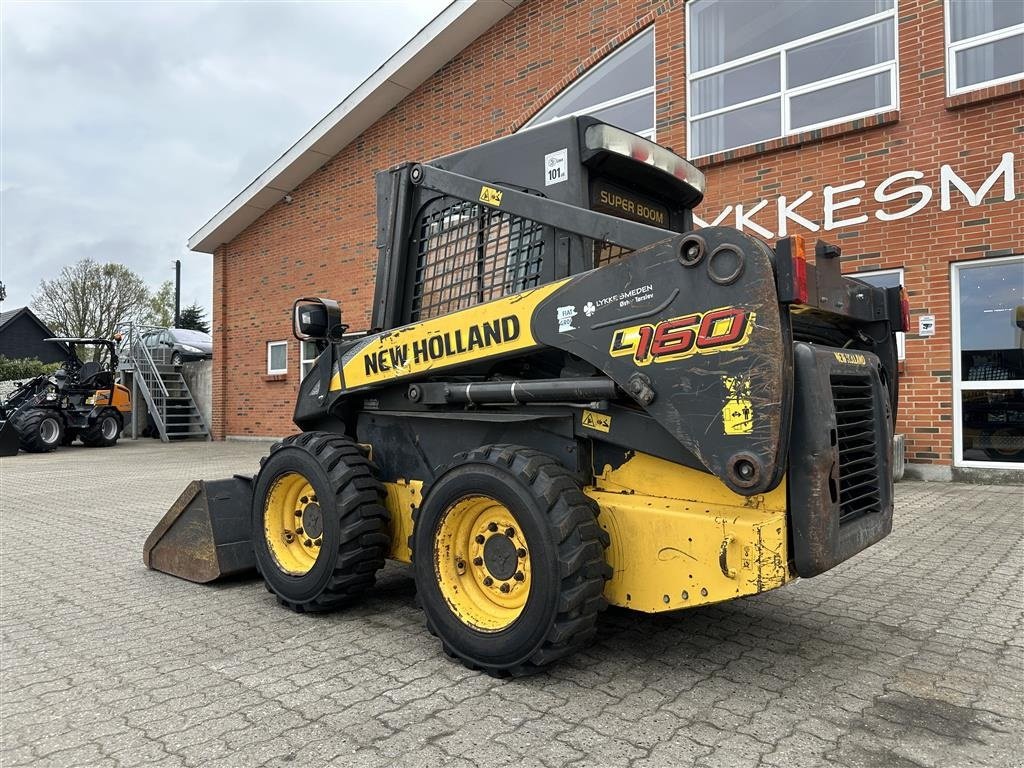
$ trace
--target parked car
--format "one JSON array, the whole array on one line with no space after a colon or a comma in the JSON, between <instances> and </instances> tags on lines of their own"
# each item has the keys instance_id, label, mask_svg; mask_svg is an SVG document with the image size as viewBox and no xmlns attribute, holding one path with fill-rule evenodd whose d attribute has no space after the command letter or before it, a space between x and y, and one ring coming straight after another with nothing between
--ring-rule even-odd
<instances>
[{"instance_id":1,"label":"parked car","mask_svg":"<svg viewBox=\"0 0 1024 768\"><path fill-rule=\"evenodd\" d=\"M210 334L199 331L185 329L169 328L148 332L143 337L144 344L150 348L153 358L158 362L169 362L174 365L179 365L184 362L211 359L213 352L213 343Z\"/></svg>"}]
</instances>

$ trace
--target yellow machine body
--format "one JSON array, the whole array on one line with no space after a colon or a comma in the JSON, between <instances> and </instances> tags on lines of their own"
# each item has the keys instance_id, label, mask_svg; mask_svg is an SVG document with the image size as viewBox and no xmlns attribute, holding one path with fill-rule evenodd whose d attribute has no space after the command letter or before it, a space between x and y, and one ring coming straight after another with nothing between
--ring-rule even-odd
<instances>
[{"instance_id":1,"label":"yellow machine body","mask_svg":"<svg viewBox=\"0 0 1024 768\"><path fill-rule=\"evenodd\" d=\"M93 397L88 399L87 403L98 407L111 405L117 410L122 413L129 413L132 409L130 392L126 387L115 383L112 402L109 389L98 390Z\"/></svg>"},{"instance_id":2,"label":"yellow machine body","mask_svg":"<svg viewBox=\"0 0 1024 768\"><path fill-rule=\"evenodd\" d=\"M672 611L764 592L782 586L796 578L789 566L786 519L786 482L764 496L743 497L733 492L714 476L638 452L621 467L595 468L595 483L583 490L600 505L599 524L610 534L611 544L605 555L614 572L603 593L610 604L647 613ZM408 542L413 526L412 513L422 499L422 481L404 480L385 484L391 521L391 559L407 563L411 560Z\"/></svg>"}]
</instances>

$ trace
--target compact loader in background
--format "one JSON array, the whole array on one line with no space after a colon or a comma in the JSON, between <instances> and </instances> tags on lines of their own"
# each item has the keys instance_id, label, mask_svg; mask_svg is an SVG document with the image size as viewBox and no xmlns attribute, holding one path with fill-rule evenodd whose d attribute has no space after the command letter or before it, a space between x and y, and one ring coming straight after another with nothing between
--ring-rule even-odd
<instances>
[{"instance_id":1,"label":"compact loader in background","mask_svg":"<svg viewBox=\"0 0 1024 768\"><path fill-rule=\"evenodd\" d=\"M148 566L203 582L255 565L280 603L299 612L338 609L369 589L386 558L411 564L427 624L450 656L494 675L527 673L570 654L595 636L597 615L609 604L646 612L672 611L759 593L826 571L889 534L893 514L892 437L897 398L896 331L907 328L905 295L841 276L838 247L789 236L774 247L729 227L693 228L692 209L704 196L703 174L671 151L590 117L562 120L427 163L408 163L378 175L378 269L371 331L350 332L337 302L305 297L294 304L295 335L317 343L322 352L300 386L294 417L301 432L275 445L254 477L191 484L144 546Z\"/></svg>"},{"instance_id":2,"label":"compact loader in background","mask_svg":"<svg viewBox=\"0 0 1024 768\"><path fill-rule=\"evenodd\" d=\"M67 350L67 356L61 368L51 375L41 375L20 384L0 406L0 456L12 456L22 450L35 453L52 451L63 445L71 445L77 437L86 446L107 448L118 441L126 418L132 409L130 391L115 381L118 361L114 340L100 338L50 338L45 341L57 343ZM100 361L82 361L75 347L101 348Z\"/></svg>"}]
</instances>

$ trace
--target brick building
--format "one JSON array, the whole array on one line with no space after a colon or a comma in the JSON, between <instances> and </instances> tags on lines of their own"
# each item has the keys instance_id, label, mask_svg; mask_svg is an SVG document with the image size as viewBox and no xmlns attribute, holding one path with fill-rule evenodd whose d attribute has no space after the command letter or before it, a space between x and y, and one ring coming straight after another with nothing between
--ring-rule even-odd
<instances>
[{"instance_id":1,"label":"brick building","mask_svg":"<svg viewBox=\"0 0 1024 768\"><path fill-rule=\"evenodd\" d=\"M376 264L374 172L406 160L427 160L567 114L590 113L656 140L695 162L707 175L708 194L697 210L698 223L730 224L769 241L798 231L840 244L845 270L882 285L903 282L910 294L914 327L901 342L903 375L898 430L906 435L908 461L922 474L940 477L980 469L1024 469L1024 4L1017 0L845 0L841 3L711 0L463 0L451 5L192 237L188 246L214 259L214 434L219 437L287 434L297 386L311 352L290 336L290 306L296 296L323 295L338 298L353 329L367 326Z\"/></svg>"}]
</instances>

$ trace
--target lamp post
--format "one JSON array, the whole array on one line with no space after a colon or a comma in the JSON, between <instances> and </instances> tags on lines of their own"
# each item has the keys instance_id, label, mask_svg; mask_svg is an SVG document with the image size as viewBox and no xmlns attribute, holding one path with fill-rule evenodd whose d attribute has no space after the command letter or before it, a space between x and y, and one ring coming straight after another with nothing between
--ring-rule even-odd
<instances>
[{"instance_id":1,"label":"lamp post","mask_svg":"<svg viewBox=\"0 0 1024 768\"><path fill-rule=\"evenodd\" d=\"M175 290L174 313L174 327L177 328L180 324L180 300L181 266L180 260L175 260Z\"/></svg>"}]
</instances>

